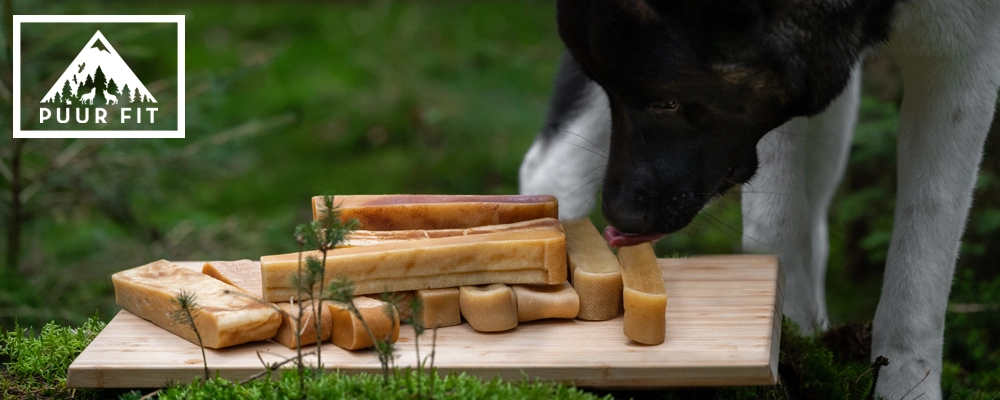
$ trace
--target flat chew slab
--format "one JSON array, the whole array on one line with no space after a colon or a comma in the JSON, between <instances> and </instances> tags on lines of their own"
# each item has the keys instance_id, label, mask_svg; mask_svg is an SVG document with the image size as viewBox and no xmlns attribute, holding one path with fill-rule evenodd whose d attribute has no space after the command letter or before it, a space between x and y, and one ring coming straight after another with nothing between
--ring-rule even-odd
<instances>
[{"instance_id":1,"label":"flat chew slab","mask_svg":"<svg viewBox=\"0 0 1000 400\"><path fill-rule=\"evenodd\" d=\"M333 324L334 328L331 340L335 345L348 350L356 350L370 347L374 345L373 339L394 343L399 339L400 325L399 316L393 305L383 301L362 296L353 298L353 303L358 312L364 320L364 324L355 314L351 312L345 303L330 302L329 307L333 317ZM365 328L365 324L371 330L370 334Z\"/></svg>"},{"instance_id":2,"label":"flat chew slab","mask_svg":"<svg viewBox=\"0 0 1000 400\"><path fill-rule=\"evenodd\" d=\"M655 345L663 343L665 339L665 316L667 301L667 297L662 272L657 263L654 250L650 242L637 245L618 248L618 257L622 266L624 314L624 325L623 330L626 337L638 343Z\"/></svg>"},{"instance_id":3,"label":"flat chew slab","mask_svg":"<svg viewBox=\"0 0 1000 400\"><path fill-rule=\"evenodd\" d=\"M565 234L560 230L549 229L523 232L503 232L390 243L368 246L334 249L327 254L324 288L340 277L353 281L355 294L365 294L497 283L558 283L567 280ZM297 271L300 257L298 253L261 257L264 298L268 301L283 301L298 295L290 282ZM302 257L322 257L319 252L309 252Z\"/></svg>"},{"instance_id":4,"label":"flat chew slab","mask_svg":"<svg viewBox=\"0 0 1000 400\"><path fill-rule=\"evenodd\" d=\"M333 205L338 208L340 218L347 220L355 217L360 223L362 228L368 230L396 230L465 228L488 225L504 224L548 217L557 218L559 206L555 197L544 195L402 195L346 195L334 196ZM324 217L327 212L323 196L314 196L312 202L314 219L318 220Z\"/></svg>"},{"instance_id":5,"label":"flat chew slab","mask_svg":"<svg viewBox=\"0 0 1000 400\"><path fill-rule=\"evenodd\" d=\"M518 321L523 322L544 319L571 319L577 317L580 307L580 300L577 293L569 282L553 285L511 285L517 304Z\"/></svg>"},{"instance_id":6,"label":"flat chew slab","mask_svg":"<svg viewBox=\"0 0 1000 400\"><path fill-rule=\"evenodd\" d=\"M459 288L442 288L438 289L430 289L420 290L415 292L416 299L422 303L422 307L419 312L415 315L415 323L425 328L431 329L452 326L461 324L461 317L459 297L460 293Z\"/></svg>"},{"instance_id":7,"label":"flat chew slab","mask_svg":"<svg viewBox=\"0 0 1000 400\"><path fill-rule=\"evenodd\" d=\"M333 328L332 315L326 302L318 306L321 317L320 334L317 338L315 324L316 300L308 300L303 302L302 316L296 321L294 317L300 314L300 303L283 302L274 304L287 314L282 314L281 325L272 340L288 348L293 349L297 348L295 335L296 330L300 330L299 345L304 346L309 345L324 341L330 338Z\"/></svg>"},{"instance_id":8,"label":"flat chew slab","mask_svg":"<svg viewBox=\"0 0 1000 400\"><path fill-rule=\"evenodd\" d=\"M474 330L481 332L495 332L504 331L516 328L518 324L517 302L511 288L503 284L498 283L489 285L473 286L463 286L459 288L460 293L459 297L461 314Z\"/></svg>"},{"instance_id":9,"label":"flat chew slab","mask_svg":"<svg viewBox=\"0 0 1000 400\"><path fill-rule=\"evenodd\" d=\"M386 231L356 230L351 232L346 239L339 247L354 247L404 241L483 234L490 233L539 230L563 230L562 223L554 218L541 218L532 220L498 225L492 225L469 228L443 229L427 229L405 230Z\"/></svg>"},{"instance_id":10,"label":"flat chew slab","mask_svg":"<svg viewBox=\"0 0 1000 400\"><path fill-rule=\"evenodd\" d=\"M580 309L577 317L581 319L600 321L613 319L620 313L622 298L622 277L620 264L602 236L589 218L582 218L564 223L567 239L567 248L571 282L579 297Z\"/></svg>"},{"instance_id":11,"label":"flat chew slab","mask_svg":"<svg viewBox=\"0 0 1000 400\"><path fill-rule=\"evenodd\" d=\"M170 301L182 290L192 292L200 311L194 321L205 347L221 348L254 341L270 339L274 336L281 322L280 313L252 298L231 293L235 290L232 286L193 270L180 267L166 260L160 260L155 262L113 274L112 278L117 304L132 313L151 322L172 333L196 344L197 338L194 331L186 325L175 323L169 314L178 307Z\"/></svg>"},{"instance_id":12,"label":"flat chew slab","mask_svg":"<svg viewBox=\"0 0 1000 400\"><path fill-rule=\"evenodd\" d=\"M233 261L212 261L206 262L202 268L202 273L216 279L238 288L258 298L262 298L261 270L259 264L247 259Z\"/></svg>"}]
</instances>

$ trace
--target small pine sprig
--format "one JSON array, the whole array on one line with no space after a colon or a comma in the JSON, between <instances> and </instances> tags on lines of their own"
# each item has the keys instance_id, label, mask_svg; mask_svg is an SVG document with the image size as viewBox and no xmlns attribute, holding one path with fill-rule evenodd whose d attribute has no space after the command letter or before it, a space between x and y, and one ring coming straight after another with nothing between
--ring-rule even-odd
<instances>
[{"instance_id":1,"label":"small pine sprig","mask_svg":"<svg viewBox=\"0 0 1000 400\"><path fill-rule=\"evenodd\" d=\"M182 325L186 325L194 331L202 354L204 370L205 381L209 381L209 371L207 365L207 359L202 339L199 331L196 325L195 321L201 310L197 303L195 293L181 289L171 301L177 308L171 312L170 316L175 323Z\"/></svg>"}]
</instances>

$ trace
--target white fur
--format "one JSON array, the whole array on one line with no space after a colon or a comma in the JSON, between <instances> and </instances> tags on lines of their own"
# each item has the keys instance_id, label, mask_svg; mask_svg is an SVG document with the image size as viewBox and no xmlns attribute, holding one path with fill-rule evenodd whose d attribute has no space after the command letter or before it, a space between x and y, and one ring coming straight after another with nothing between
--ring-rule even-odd
<instances>
[{"instance_id":1,"label":"white fur","mask_svg":"<svg viewBox=\"0 0 1000 400\"><path fill-rule=\"evenodd\" d=\"M596 193L600 189L607 160L607 150L610 144L611 121L608 100L602 88L597 84L589 83L586 94L580 101L580 107L558 130L552 138L538 138L527 152L519 171L519 191L523 194L551 194L559 199L559 218L565 220L587 216L596 204Z\"/></svg>"}]
</instances>

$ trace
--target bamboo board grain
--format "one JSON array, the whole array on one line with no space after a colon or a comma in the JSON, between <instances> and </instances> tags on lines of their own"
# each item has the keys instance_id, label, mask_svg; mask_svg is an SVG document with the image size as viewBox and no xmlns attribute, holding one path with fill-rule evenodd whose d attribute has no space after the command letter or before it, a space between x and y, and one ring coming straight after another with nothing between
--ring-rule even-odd
<instances>
[{"instance_id":1,"label":"bamboo board grain","mask_svg":"<svg viewBox=\"0 0 1000 400\"><path fill-rule=\"evenodd\" d=\"M572 383L580 387L637 388L684 386L767 385L776 384L782 301L783 277L776 257L767 256L733 255L659 260L668 293L666 340L662 345L648 346L632 343L622 334L622 317L608 321L553 320L524 323L509 332L484 334L473 331L467 324L438 330L435 365L442 371L464 372L486 378L500 377L513 380L527 378ZM200 348L122 310L68 368L67 387L161 387L168 381L187 382L203 374ZM219 350L206 349L209 369L235 381L263 370L257 351L268 364L293 356L295 352L268 340ZM380 373L378 358L368 351L349 352L326 343L321 350L326 369L355 373L359 372ZM399 341L398 366L415 366L413 331L404 325ZM420 337L424 356L429 352L430 334ZM177 264L198 270L203 263L191 262Z\"/></svg>"}]
</instances>

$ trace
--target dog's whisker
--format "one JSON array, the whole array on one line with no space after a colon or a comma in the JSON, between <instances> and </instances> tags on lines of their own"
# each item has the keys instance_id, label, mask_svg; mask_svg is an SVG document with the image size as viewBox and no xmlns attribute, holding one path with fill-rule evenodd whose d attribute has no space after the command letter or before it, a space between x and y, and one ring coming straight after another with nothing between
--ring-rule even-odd
<instances>
[{"instance_id":1,"label":"dog's whisker","mask_svg":"<svg viewBox=\"0 0 1000 400\"><path fill-rule=\"evenodd\" d=\"M570 197L574 195L581 190L591 185L600 181L604 177L598 177L584 184L572 192L567 195L567 197Z\"/></svg>"},{"instance_id":2,"label":"dog's whisker","mask_svg":"<svg viewBox=\"0 0 1000 400\"><path fill-rule=\"evenodd\" d=\"M605 154L602 154L578 144L574 143L564 140L557 140L560 142L568 144L589 152L595 155L604 159L606 159L609 157Z\"/></svg>"},{"instance_id":3,"label":"dog's whisker","mask_svg":"<svg viewBox=\"0 0 1000 400\"><path fill-rule=\"evenodd\" d=\"M601 150L607 156L607 149L595 143L584 136L568 130L559 129L558 131L564 133L568 134L573 135L585 141L591 145L596 149Z\"/></svg>"},{"instance_id":4,"label":"dog's whisker","mask_svg":"<svg viewBox=\"0 0 1000 400\"><path fill-rule=\"evenodd\" d=\"M759 244L763 245L764 243L757 239L744 233L741 229L737 229L733 227L721 220L713 216L704 210L703 210L697 215L703 215L716 221L734 232L739 233L741 237L747 238Z\"/></svg>"}]
</instances>

